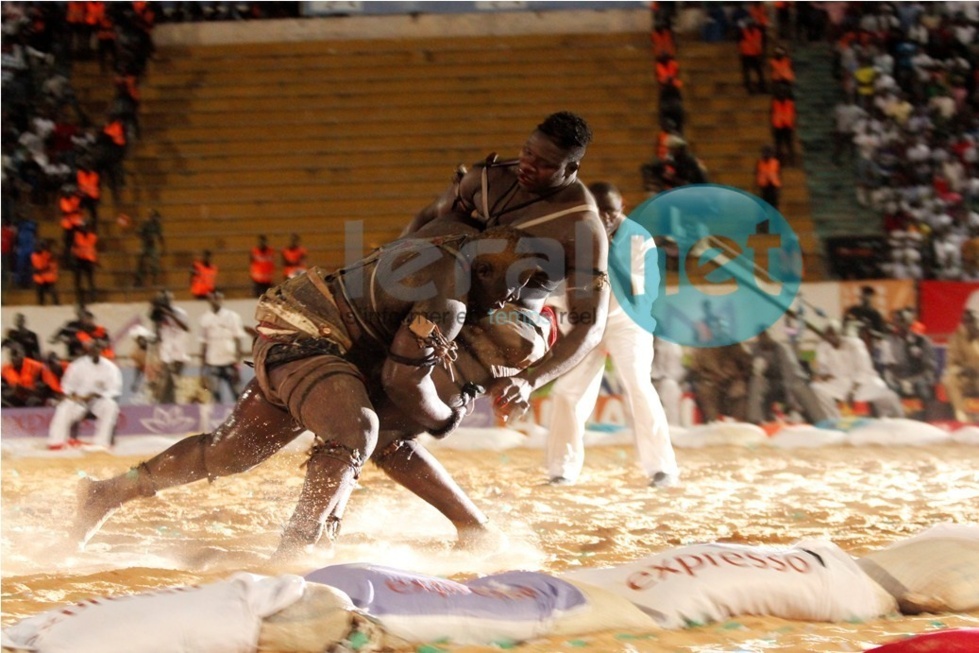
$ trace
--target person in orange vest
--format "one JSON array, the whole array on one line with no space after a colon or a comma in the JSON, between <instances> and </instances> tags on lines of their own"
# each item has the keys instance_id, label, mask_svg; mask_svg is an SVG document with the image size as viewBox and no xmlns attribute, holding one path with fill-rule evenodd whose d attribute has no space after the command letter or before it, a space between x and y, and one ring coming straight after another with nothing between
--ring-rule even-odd
<instances>
[{"instance_id":1,"label":"person in orange vest","mask_svg":"<svg viewBox=\"0 0 979 653\"><path fill-rule=\"evenodd\" d=\"M783 165L794 165L794 134L796 126L796 107L790 91L781 85L776 91L771 103L771 123L775 148L775 154Z\"/></svg>"},{"instance_id":2,"label":"person in orange vest","mask_svg":"<svg viewBox=\"0 0 979 653\"><path fill-rule=\"evenodd\" d=\"M753 20L749 20L740 28L738 44L741 61L743 83L749 94L766 91L766 86L763 68L764 42L764 33L760 26ZM751 84L751 72L757 77L757 85Z\"/></svg>"},{"instance_id":3,"label":"person in orange vest","mask_svg":"<svg viewBox=\"0 0 979 653\"><path fill-rule=\"evenodd\" d=\"M779 198L779 192L782 185L780 172L781 168L780 162L775 156L773 147L765 145L761 151L761 157L756 164L756 184L760 197L774 208L778 210Z\"/></svg>"},{"instance_id":4,"label":"person in orange vest","mask_svg":"<svg viewBox=\"0 0 979 653\"><path fill-rule=\"evenodd\" d=\"M113 113L109 115L108 121L102 128L97 144L100 154L97 168L104 176L113 195L114 200L118 204L120 200L119 191L125 184L123 161L125 157L127 146L126 128L119 116Z\"/></svg>"},{"instance_id":5,"label":"person in orange vest","mask_svg":"<svg viewBox=\"0 0 979 653\"><path fill-rule=\"evenodd\" d=\"M677 89L682 88L682 82L679 77L679 65L673 55L666 53L662 53L657 59L655 67L657 81L661 89L671 86Z\"/></svg>"},{"instance_id":6,"label":"person in orange vest","mask_svg":"<svg viewBox=\"0 0 979 653\"><path fill-rule=\"evenodd\" d=\"M306 271L307 268L306 263L307 249L300 244L300 236L292 233L290 245L282 250L283 271L285 279L290 279Z\"/></svg>"},{"instance_id":7,"label":"person in orange vest","mask_svg":"<svg viewBox=\"0 0 979 653\"><path fill-rule=\"evenodd\" d=\"M66 267L70 267L71 263L70 253L74 240L75 231L80 228L84 221L82 215L82 197L76 186L72 184L65 184L61 188L58 204L61 217L60 221L63 237L63 262Z\"/></svg>"},{"instance_id":8,"label":"person in orange vest","mask_svg":"<svg viewBox=\"0 0 979 653\"><path fill-rule=\"evenodd\" d=\"M2 407L31 407L44 405L49 398L57 397L61 392L59 380L42 362L26 357L23 348L17 343L8 344L9 361L0 371L2 378Z\"/></svg>"},{"instance_id":9,"label":"person in orange vest","mask_svg":"<svg viewBox=\"0 0 979 653\"><path fill-rule=\"evenodd\" d=\"M46 239L38 242L30 258L33 272L33 280L36 289L38 304L43 306L47 295L51 294L53 305L59 305L59 297L56 285L58 278L58 264L55 256L51 249L52 240Z\"/></svg>"},{"instance_id":10,"label":"person in orange vest","mask_svg":"<svg viewBox=\"0 0 979 653\"><path fill-rule=\"evenodd\" d=\"M96 234L98 230L98 211L101 195L101 176L95 169L90 157L86 156L79 159L79 166L76 172L76 179L81 209L87 210L89 214L89 222Z\"/></svg>"},{"instance_id":11,"label":"person in orange vest","mask_svg":"<svg viewBox=\"0 0 979 653\"><path fill-rule=\"evenodd\" d=\"M94 272L97 265L97 246L98 238L89 225L85 223L75 232L72 250L76 298L79 303L86 304L95 302L97 293L94 280ZM83 277L87 281L88 289L88 300L82 288Z\"/></svg>"},{"instance_id":12,"label":"person in orange vest","mask_svg":"<svg viewBox=\"0 0 979 653\"><path fill-rule=\"evenodd\" d=\"M87 10L87 2L81 1L71 1L67 3L65 19L68 25L70 31L71 39L70 47L73 54L84 56L90 52L90 45L88 41L91 34L86 20Z\"/></svg>"},{"instance_id":13,"label":"person in orange vest","mask_svg":"<svg viewBox=\"0 0 979 653\"><path fill-rule=\"evenodd\" d=\"M652 46L654 58L658 58L663 54L668 54L675 57L677 52L675 40L673 32L669 24L664 21L658 20L650 34L650 38Z\"/></svg>"},{"instance_id":14,"label":"person in orange vest","mask_svg":"<svg viewBox=\"0 0 979 653\"><path fill-rule=\"evenodd\" d=\"M210 294L215 291L218 268L211 260L211 250L204 250L200 259L193 262L190 274L190 292L196 299L207 300Z\"/></svg>"},{"instance_id":15,"label":"person in orange vest","mask_svg":"<svg viewBox=\"0 0 979 653\"><path fill-rule=\"evenodd\" d=\"M266 235L258 235L258 245L251 250L250 257L250 276L253 283L254 296L260 297L273 286L275 271L275 259L276 251L268 245Z\"/></svg>"},{"instance_id":16,"label":"person in orange vest","mask_svg":"<svg viewBox=\"0 0 979 653\"><path fill-rule=\"evenodd\" d=\"M773 84L781 84L791 86L795 83L795 75L791 60L788 55L786 48L779 46L774 49L773 57L769 60L770 68L770 78Z\"/></svg>"}]
</instances>

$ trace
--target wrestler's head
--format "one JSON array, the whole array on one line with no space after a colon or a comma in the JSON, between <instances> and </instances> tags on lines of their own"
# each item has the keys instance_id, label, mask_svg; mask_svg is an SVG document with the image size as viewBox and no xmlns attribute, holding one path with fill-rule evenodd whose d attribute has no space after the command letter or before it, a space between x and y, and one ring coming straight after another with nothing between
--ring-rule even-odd
<instances>
[{"instance_id":1,"label":"wrestler's head","mask_svg":"<svg viewBox=\"0 0 979 653\"><path fill-rule=\"evenodd\" d=\"M467 249L471 258L471 283L468 302L471 308L479 312L502 308L505 303L517 300L522 289L536 270L536 266L523 264L528 258L526 254L518 253L518 244L523 233L507 226L488 230L474 237Z\"/></svg>"},{"instance_id":2,"label":"wrestler's head","mask_svg":"<svg viewBox=\"0 0 979 653\"><path fill-rule=\"evenodd\" d=\"M624 210L623 200L620 192L613 184L606 182L595 182L588 186L589 190L594 196L600 217L608 235L612 237L626 217Z\"/></svg>"},{"instance_id":3,"label":"wrestler's head","mask_svg":"<svg viewBox=\"0 0 979 653\"><path fill-rule=\"evenodd\" d=\"M541 193L554 188L564 186L576 180L580 162L592 137L591 131L584 119L570 112L558 112L547 117L528 138L520 152L517 173L517 181L522 189L535 193Z\"/></svg>"}]
</instances>

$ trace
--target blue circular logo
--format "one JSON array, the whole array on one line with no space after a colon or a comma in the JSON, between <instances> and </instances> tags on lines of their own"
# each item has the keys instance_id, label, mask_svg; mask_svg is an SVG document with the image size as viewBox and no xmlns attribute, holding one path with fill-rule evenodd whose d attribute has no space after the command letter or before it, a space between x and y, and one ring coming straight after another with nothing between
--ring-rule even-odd
<instances>
[{"instance_id":1,"label":"blue circular logo","mask_svg":"<svg viewBox=\"0 0 979 653\"><path fill-rule=\"evenodd\" d=\"M707 184L686 186L658 194L635 208L611 240L609 263L612 292L630 318L658 337L686 346L718 347L748 340L775 323L790 308L801 283L802 255L798 239L784 217L764 200L736 188ZM653 248L649 242L653 237L660 246Z\"/></svg>"}]
</instances>

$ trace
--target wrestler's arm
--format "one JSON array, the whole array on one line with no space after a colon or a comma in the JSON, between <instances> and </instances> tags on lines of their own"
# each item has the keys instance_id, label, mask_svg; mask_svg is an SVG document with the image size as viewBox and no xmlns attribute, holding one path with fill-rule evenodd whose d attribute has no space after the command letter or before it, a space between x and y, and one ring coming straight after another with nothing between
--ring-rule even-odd
<instances>
[{"instance_id":1,"label":"wrestler's arm","mask_svg":"<svg viewBox=\"0 0 979 653\"><path fill-rule=\"evenodd\" d=\"M431 359L439 354L435 341L440 337L451 346L465 319L466 308L464 303L444 296L416 303L394 337L388 356L383 365L381 375L383 388L392 402L424 428L434 434L447 433L460 418L459 409L449 406L440 399L430 373L435 365L440 363Z\"/></svg>"},{"instance_id":2,"label":"wrestler's arm","mask_svg":"<svg viewBox=\"0 0 979 653\"><path fill-rule=\"evenodd\" d=\"M401 233L399 237L404 237L417 231L429 223L439 218L451 217L455 214L464 214L471 201L472 195L481 183L481 168L477 168L476 171L463 172L465 167L461 167L452 183L437 199L417 213L412 220Z\"/></svg>"}]
</instances>

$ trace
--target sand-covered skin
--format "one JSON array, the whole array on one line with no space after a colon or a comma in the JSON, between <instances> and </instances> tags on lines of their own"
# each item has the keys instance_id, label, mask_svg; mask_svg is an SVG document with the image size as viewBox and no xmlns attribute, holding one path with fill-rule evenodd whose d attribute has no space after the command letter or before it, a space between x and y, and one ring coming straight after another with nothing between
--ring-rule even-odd
<instances>
[{"instance_id":1,"label":"sand-covered skin","mask_svg":"<svg viewBox=\"0 0 979 653\"><path fill-rule=\"evenodd\" d=\"M324 551L296 567L278 568L266 564L302 485L301 454L283 453L247 474L165 491L155 498L135 501L121 508L82 553L65 544L63 534L73 515L75 486L82 473L101 478L123 471L140 459L93 454L75 458L3 458L2 483L2 623L6 625L37 612L95 595L120 595L171 585L213 581L243 569L260 573L301 572L336 562L367 561L459 579L513 568L556 572L574 567L612 565L692 542L717 541L756 544L788 544L802 537L828 537L855 556L879 548L940 522L979 522L979 447L949 444L927 448L835 447L789 451L766 448L721 447L677 450L684 480L680 488L649 489L633 464L630 448L610 446L590 448L582 481L574 487L545 486L540 450L438 451L439 458L509 538L506 548L478 555L452 549L453 529L439 514L372 468L366 468L345 520L341 542L333 553ZM515 650L541 652L587 650L610 652L657 651L858 651L901 635L948 627L979 627L979 611L967 614L888 618L859 624L822 624L753 617L688 630L645 633L603 633L587 637L544 640L521 645ZM449 651L500 650L439 645Z\"/></svg>"}]
</instances>

